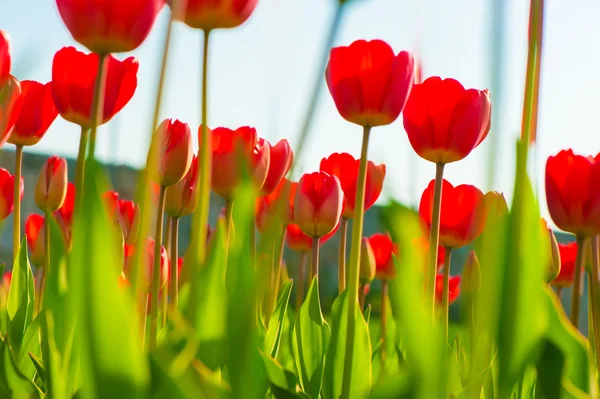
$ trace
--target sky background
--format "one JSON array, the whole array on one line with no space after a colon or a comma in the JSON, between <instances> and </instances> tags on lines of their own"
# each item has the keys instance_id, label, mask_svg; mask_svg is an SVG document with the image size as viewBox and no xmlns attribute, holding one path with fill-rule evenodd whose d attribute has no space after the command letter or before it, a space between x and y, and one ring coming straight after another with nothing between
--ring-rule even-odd
<instances>
[{"instance_id":1,"label":"sky background","mask_svg":"<svg viewBox=\"0 0 600 399\"><path fill-rule=\"evenodd\" d=\"M327 31L334 12L335 0L261 0L252 16L240 29L214 31L211 41L209 77L209 127L236 127L247 125L256 127L260 135L273 143L285 137L295 146ZM546 10L538 137L531 166L531 174L543 198L544 165L547 157L569 146L579 153L594 154L600 152L600 138L597 120L600 103L600 54L598 50L600 3L596 0L546 1ZM348 7L336 44L347 45L358 39L384 39L397 52L403 50L416 51L422 60L424 76L455 77L466 86L482 89L491 86L491 20L500 16L492 15L491 0L359 0ZM499 124L497 146L492 150L490 137L464 160L447 166L445 177L454 184L472 183L481 188L507 192L509 199L512 188L515 140L519 136L527 47L528 0L506 0L504 20L505 42L501 66L504 80L501 103L492 94L493 116ZM148 39L133 55L139 59L138 89L130 103L108 124L99 128L97 152L100 158L111 163L140 166L146 157L159 65L162 39L170 10L164 8ZM50 80L53 54L60 48L73 45L80 49L63 25L53 0L20 0L3 7L0 17L0 28L8 31L12 38L14 64L13 73L19 79ZM434 166L414 155L403 128L401 116L394 124L374 129L371 138L368 159L388 165L382 200L392 197L409 204L416 205L422 191L434 176ZM188 123L195 132L200 122L200 78L201 32L176 23L164 102L160 118L177 118ZM358 157L360 150L361 128L346 121L339 115L324 84L309 141L298 164L300 173L316 170L321 159L334 152L348 152ZM59 116L42 141L28 151L75 157L78 148L79 128ZM488 186L487 161L491 150L497 153L496 179L494 187ZM548 214L543 199L542 214ZM8 143L2 150L13 150Z\"/></svg>"}]
</instances>

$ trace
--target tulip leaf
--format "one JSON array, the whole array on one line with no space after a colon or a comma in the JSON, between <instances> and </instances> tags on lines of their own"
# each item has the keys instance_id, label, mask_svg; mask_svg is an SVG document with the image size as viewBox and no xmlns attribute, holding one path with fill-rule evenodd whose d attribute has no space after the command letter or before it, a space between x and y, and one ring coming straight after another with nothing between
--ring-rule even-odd
<instances>
[{"instance_id":1,"label":"tulip leaf","mask_svg":"<svg viewBox=\"0 0 600 399\"><path fill-rule=\"evenodd\" d=\"M285 322L287 309L292 289L292 281L288 281L284 286L277 303L276 309L270 319L269 326L266 336L263 343L263 349L266 353L270 353L270 356L275 359L278 353L281 340L283 327Z\"/></svg>"},{"instance_id":2,"label":"tulip leaf","mask_svg":"<svg viewBox=\"0 0 600 399\"><path fill-rule=\"evenodd\" d=\"M331 339L327 351L323 387L323 399L338 399L341 395L345 360L345 353L348 318L348 296L346 290L334 301L332 312L332 326ZM368 397L371 386L372 377L371 372L371 357L372 353L368 327L359 308L358 303L355 303L356 323L354 350L350 395L351 399Z\"/></svg>"},{"instance_id":3,"label":"tulip leaf","mask_svg":"<svg viewBox=\"0 0 600 399\"><path fill-rule=\"evenodd\" d=\"M26 238L23 237L20 248L18 257L15 261L12 272L12 276L6 308L9 341L14 350L19 351L21 347L25 333L33 318L34 308L34 296L35 288L33 276L27 254L27 247Z\"/></svg>"},{"instance_id":4,"label":"tulip leaf","mask_svg":"<svg viewBox=\"0 0 600 399\"><path fill-rule=\"evenodd\" d=\"M270 388L271 392L276 399L296 399L311 398L300 390L300 384L297 376L291 371L285 369L271 357L261 352L261 355L266 374L270 384Z\"/></svg>"},{"instance_id":5,"label":"tulip leaf","mask_svg":"<svg viewBox=\"0 0 600 399\"><path fill-rule=\"evenodd\" d=\"M27 398L36 397L38 392L35 385L25 376L19 371L12 355L7 341L0 340L0 397L13 398Z\"/></svg>"},{"instance_id":6,"label":"tulip leaf","mask_svg":"<svg viewBox=\"0 0 600 399\"><path fill-rule=\"evenodd\" d=\"M322 314L318 286L318 277L314 276L305 300L297 313L292 334L292 350L301 387L306 394L312 398L318 398L320 393L323 381L323 375L325 364L325 357L330 339L330 329Z\"/></svg>"},{"instance_id":7,"label":"tulip leaf","mask_svg":"<svg viewBox=\"0 0 600 399\"><path fill-rule=\"evenodd\" d=\"M374 351L372 363L373 371L373 380L377 381L399 372L399 356L397 348L397 329L396 322L393 316L390 302L388 295L384 298L387 303L385 307L386 316L385 347L383 345L384 342L379 334L379 342Z\"/></svg>"},{"instance_id":8,"label":"tulip leaf","mask_svg":"<svg viewBox=\"0 0 600 399\"><path fill-rule=\"evenodd\" d=\"M70 302L77 319L76 340L77 348L81 355L80 362L82 376L81 397L86 398L106 397L123 398L135 398L143 396L148 382L148 365L142 348L134 301L118 284L118 279L121 268L120 245L115 229L109 221L101 196L107 186L103 181L99 165L92 160L86 168L85 193L80 214L86 217L76 217L73 237L72 264L77 267L70 267Z\"/></svg>"},{"instance_id":9,"label":"tulip leaf","mask_svg":"<svg viewBox=\"0 0 600 399\"><path fill-rule=\"evenodd\" d=\"M19 370L29 379L33 379L36 369L30 359L30 355L41 356L41 349L39 337L40 323L41 317L37 316L27 328L23 340L18 359Z\"/></svg>"}]
</instances>

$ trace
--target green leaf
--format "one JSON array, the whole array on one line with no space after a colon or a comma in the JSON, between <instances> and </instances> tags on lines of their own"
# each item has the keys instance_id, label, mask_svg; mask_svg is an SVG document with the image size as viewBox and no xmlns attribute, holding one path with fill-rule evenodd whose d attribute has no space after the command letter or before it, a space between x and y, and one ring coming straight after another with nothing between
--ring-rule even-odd
<instances>
[{"instance_id":1,"label":"green leaf","mask_svg":"<svg viewBox=\"0 0 600 399\"><path fill-rule=\"evenodd\" d=\"M385 298L386 303L385 307L386 317L385 341L380 340L373 354L372 366L373 368L373 380L376 381L386 378L390 375L397 374L400 370L400 359L397 347L398 342L397 335L397 329L396 322L393 315L388 295ZM381 358L385 352L385 359ZM383 346L383 342L385 342L385 347Z\"/></svg>"},{"instance_id":2,"label":"green leaf","mask_svg":"<svg viewBox=\"0 0 600 399\"><path fill-rule=\"evenodd\" d=\"M537 365L537 380L535 396L537 398L554 399L561 399L562 376L565 363L565 359L563 354L559 348L550 341L546 341Z\"/></svg>"},{"instance_id":3,"label":"green leaf","mask_svg":"<svg viewBox=\"0 0 600 399\"><path fill-rule=\"evenodd\" d=\"M41 349L39 335L41 317L37 316L27 328L18 357L18 366L20 371L29 379L33 379L36 369L30 359L30 355L41 356Z\"/></svg>"},{"instance_id":4,"label":"green leaf","mask_svg":"<svg viewBox=\"0 0 600 399\"><path fill-rule=\"evenodd\" d=\"M19 255L14 264L12 274L12 278L9 291L6 309L8 332L9 341L14 350L19 351L21 347L26 330L33 318L34 306L34 295L35 289L33 276L27 254L27 246L26 239L24 236L19 251Z\"/></svg>"},{"instance_id":5,"label":"green leaf","mask_svg":"<svg viewBox=\"0 0 600 399\"><path fill-rule=\"evenodd\" d=\"M271 357L261 351L261 355L266 374L270 384L271 391L276 399L289 399L310 398L306 395L301 391L298 378L293 372L285 369Z\"/></svg>"},{"instance_id":6,"label":"green leaf","mask_svg":"<svg viewBox=\"0 0 600 399\"><path fill-rule=\"evenodd\" d=\"M344 291L334 302L332 310L332 329L331 338L327 352L323 385L323 399L336 399L341 396L345 358L345 352L347 332L348 312L348 300L347 291ZM364 398L368 397L372 382L371 367L371 345L368 326L356 302L355 309L357 320L356 326L354 351L350 395L349 399Z\"/></svg>"},{"instance_id":7,"label":"green leaf","mask_svg":"<svg viewBox=\"0 0 600 399\"><path fill-rule=\"evenodd\" d=\"M368 304L364 312L364 318L368 326L369 325L370 325L371 314L372 312L372 308L371 304Z\"/></svg>"},{"instance_id":8,"label":"green leaf","mask_svg":"<svg viewBox=\"0 0 600 399\"><path fill-rule=\"evenodd\" d=\"M457 341L454 341L452 351L449 356L449 362L448 381L447 390L448 394L457 397L462 392L463 388L460 375L460 367L458 357L458 346Z\"/></svg>"},{"instance_id":9,"label":"green leaf","mask_svg":"<svg viewBox=\"0 0 600 399\"><path fill-rule=\"evenodd\" d=\"M283 326L286 318L286 314L292 287L292 281L290 281L285 284L281 293L275 310L270 319L269 326L263 345L263 350L271 355L272 358L277 358L277 356L281 340Z\"/></svg>"},{"instance_id":10,"label":"green leaf","mask_svg":"<svg viewBox=\"0 0 600 399\"><path fill-rule=\"evenodd\" d=\"M6 341L0 341L0 361L1 365L0 370L0 397L15 398L24 398L39 397L38 392L34 384L23 375L18 369Z\"/></svg>"},{"instance_id":11,"label":"green leaf","mask_svg":"<svg viewBox=\"0 0 600 399\"><path fill-rule=\"evenodd\" d=\"M99 165L92 161L86 168L85 193L81 213L87 217L76 217L73 236L74 238L71 262L70 301L74 315L77 315L76 342L81 355L80 360L82 377L81 398L134 398L143 397L148 381L148 364L143 352L141 336L133 299L117 283L122 264L120 241L117 237L117 231L109 221L100 195L106 191L107 185L103 183Z\"/></svg>"},{"instance_id":12,"label":"green leaf","mask_svg":"<svg viewBox=\"0 0 600 399\"><path fill-rule=\"evenodd\" d=\"M38 357L31 353L29 353L29 357L37 372L39 377L43 381L46 374L46 371L44 363L42 359Z\"/></svg>"},{"instance_id":13,"label":"green leaf","mask_svg":"<svg viewBox=\"0 0 600 399\"><path fill-rule=\"evenodd\" d=\"M331 335L329 327L322 314L318 286L318 278L316 275L312 281L307 295L304 302L297 313L292 336L292 350L301 386L304 392L311 398L318 398L320 393L323 380L323 375L325 364L325 358Z\"/></svg>"}]
</instances>

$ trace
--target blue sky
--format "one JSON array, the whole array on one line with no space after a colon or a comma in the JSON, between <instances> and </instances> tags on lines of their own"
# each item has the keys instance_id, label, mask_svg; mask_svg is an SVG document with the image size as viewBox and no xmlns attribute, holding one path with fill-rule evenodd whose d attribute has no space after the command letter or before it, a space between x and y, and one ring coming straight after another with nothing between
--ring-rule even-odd
<instances>
[{"instance_id":1,"label":"blue sky","mask_svg":"<svg viewBox=\"0 0 600 399\"><path fill-rule=\"evenodd\" d=\"M334 11L334 0L260 0L255 12L248 22L238 29L215 32L211 42L209 105L209 125L233 127L248 125L256 127L260 135L274 142L284 137L295 145L327 28ZM600 28L596 20L600 12L600 1L578 0L574 2L547 1L538 140L531 167L542 196L545 158L568 146L579 152L595 154L600 150L600 133L596 123L600 98L600 54L596 51ZM424 65L424 77L434 75L456 78L468 87L485 88L490 86L490 2L479 0L358 0L348 9L336 44L346 45L357 39L384 39L396 50L418 50ZM161 40L168 15L166 8L161 14L148 40L133 53L140 61L137 91L132 100L112 122L100 129L97 151L100 157L110 162L139 166L145 158L153 106ZM33 79L45 82L51 78L51 64L54 53L63 46L76 45L63 25L53 0L21 0L5 7L0 15L0 27L13 36L14 74L20 79ZM496 190L510 192L512 188L514 141L520 129L526 55L528 4L527 0L506 0L503 103L493 101L493 118L500 120L497 151L498 156ZM385 196L414 204L434 173L433 165L413 155L400 119L391 125L376 129L372 135L369 159L387 164L388 173L384 187ZM177 23L162 115L187 121L194 131L200 122L200 65L201 33ZM345 151L357 156L360 150L361 130L340 117L324 85L311 137L299 165L300 172L318 169L320 159L334 152ZM446 176L453 184L469 183L487 189L487 158L490 152L489 139L464 160L448 166ZM43 140L30 151L72 156L77 152L79 129L59 117Z\"/></svg>"}]
</instances>

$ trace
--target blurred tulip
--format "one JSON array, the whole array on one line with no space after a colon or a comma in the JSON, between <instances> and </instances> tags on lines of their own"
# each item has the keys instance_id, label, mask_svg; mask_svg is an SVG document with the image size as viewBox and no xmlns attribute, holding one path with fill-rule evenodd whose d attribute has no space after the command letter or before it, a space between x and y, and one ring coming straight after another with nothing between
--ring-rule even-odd
<instances>
[{"instance_id":1,"label":"blurred tulip","mask_svg":"<svg viewBox=\"0 0 600 399\"><path fill-rule=\"evenodd\" d=\"M493 191L489 191L484 195L485 209L486 215L491 213L498 216L507 216L509 212L508 205L505 198L503 193Z\"/></svg>"},{"instance_id":2,"label":"blurred tulip","mask_svg":"<svg viewBox=\"0 0 600 399\"><path fill-rule=\"evenodd\" d=\"M45 255L45 242L44 223L45 219L44 216L37 214L30 214L25 222L25 232L27 240L27 244L30 252L30 262L37 267L43 267Z\"/></svg>"},{"instance_id":3,"label":"blurred tulip","mask_svg":"<svg viewBox=\"0 0 600 399\"><path fill-rule=\"evenodd\" d=\"M269 171L270 161L270 149L265 140L258 138L256 130L250 127L241 127L235 130L220 127L208 132L212 135L212 170L211 187L213 191L226 200L234 199L235 190L245 174L249 172L258 192L263 185Z\"/></svg>"},{"instance_id":4,"label":"blurred tulip","mask_svg":"<svg viewBox=\"0 0 600 399\"><path fill-rule=\"evenodd\" d=\"M452 248L460 248L472 242L483 230L485 223L485 206L483 193L473 185L459 185L455 187L444 179L442 185L442 196L440 222L440 235L439 242L441 246ZM427 226L431 229L431 224L434 190L434 182L433 179L423 193L419 207L420 216Z\"/></svg>"},{"instance_id":5,"label":"blurred tulip","mask_svg":"<svg viewBox=\"0 0 600 399\"><path fill-rule=\"evenodd\" d=\"M158 176L159 184L164 187L170 186L178 182L184 178L188 171L192 162L193 154L191 132L188 125L178 120L166 119L157 127L157 135L159 143L159 150L161 153L161 159Z\"/></svg>"},{"instance_id":6,"label":"blurred tulip","mask_svg":"<svg viewBox=\"0 0 600 399\"><path fill-rule=\"evenodd\" d=\"M336 176L332 176L324 172L305 173L301 178L298 184L294 200L294 217L295 221L300 227L304 233L312 237L322 237L328 234L335 229L339 222L341 215L343 203L343 194L339 180Z\"/></svg>"},{"instance_id":7,"label":"blurred tulip","mask_svg":"<svg viewBox=\"0 0 600 399\"><path fill-rule=\"evenodd\" d=\"M4 220L13 212L14 208L14 182L15 176L9 173L6 169L0 168L0 221ZM23 179L21 176L20 196L20 200L22 200L24 192L24 186Z\"/></svg>"},{"instance_id":8,"label":"blurred tulip","mask_svg":"<svg viewBox=\"0 0 600 399\"><path fill-rule=\"evenodd\" d=\"M376 260L374 252L370 244L370 240L364 236L361 243L361 247L360 272L359 271L360 284L363 285L369 284L375 277L376 273Z\"/></svg>"},{"instance_id":9,"label":"blurred tulip","mask_svg":"<svg viewBox=\"0 0 600 399\"><path fill-rule=\"evenodd\" d=\"M199 199L198 196L197 184L198 176L198 158L194 155L188 172L184 178L176 184L169 186L166 192L165 212L170 216L178 218L192 214L196 208Z\"/></svg>"},{"instance_id":10,"label":"blurred tulip","mask_svg":"<svg viewBox=\"0 0 600 399\"><path fill-rule=\"evenodd\" d=\"M576 155L571 149L561 151L555 156L551 156L547 159L545 180L546 196L549 213L556 226L562 230L570 232L580 236L588 236L600 233L600 184L600 153L596 157Z\"/></svg>"},{"instance_id":11,"label":"blurred tulip","mask_svg":"<svg viewBox=\"0 0 600 399\"><path fill-rule=\"evenodd\" d=\"M52 95L52 82L42 84L38 82L29 80L21 81L21 95L18 101L20 102L18 118L9 137L8 142L15 145L28 146L37 144L45 134L58 115Z\"/></svg>"},{"instance_id":12,"label":"blurred tulip","mask_svg":"<svg viewBox=\"0 0 600 399\"><path fill-rule=\"evenodd\" d=\"M12 278L12 272L4 272L2 278L2 284L7 290L10 286L10 285Z\"/></svg>"},{"instance_id":13,"label":"blurred tulip","mask_svg":"<svg viewBox=\"0 0 600 399\"><path fill-rule=\"evenodd\" d=\"M331 175L337 176L340 181L341 187L344 193L344 206L342 216L349 218L354 218L357 185L360 160L347 153L333 153L327 158L322 159L320 165L320 171L325 172ZM377 200L382 190L383 182L386 172L386 168L385 164L377 165L368 160L365 191L364 211L368 210Z\"/></svg>"},{"instance_id":14,"label":"blurred tulip","mask_svg":"<svg viewBox=\"0 0 600 399\"><path fill-rule=\"evenodd\" d=\"M38 177L35 190L35 200L36 204L41 210L46 211L53 212L59 209L63 204L65 200L67 192L67 164L65 159L51 155L44 164Z\"/></svg>"},{"instance_id":15,"label":"blurred tulip","mask_svg":"<svg viewBox=\"0 0 600 399\"><path fill-rule=\"evenodd\" d=\"M176 16L176 18L183 21L190 27L209 31L213 29L224 28L233 28L239 26L247 20L254 10L259 0L187 0L183 15ZM173 6L173 0L166 0L167 4Z\"/></svg>"},{"instance_id":16,"label":"blurred tulip","mask_svg":"<svg viewBox=\"0 0 600 399\"><path fill-rule=\"evenodd\" d=\"M0 147L5 144L9 137L18 118L22 104L23 102L19 101L21 93L21 84L11 75L0 79Z\"/></svg>"},{"instance_id":17,"label":"blurred tulip","mask_svg":"<svg viewBox=\"0 0 600 399\"><path fill-rule=\"evenodd\" d=\"M12 60L11 53L11 41L10 37L6 31L0 29L0 80L2 80L10 75L11 65Z\"/></svg>"},{"instance_id":18,"label":"blurred tulip","mask_svg":"<svg viewBox=\"0 0 600 399\"><path fill-rule=\"evenodd\" d=\"M576 241L568 244L558 244L560 255L560 272L551 283L554 287L569 287L573 286L575 275L575 266L578 249Z\"/></svg>"},{"instance_id":19,"label":"blurred tulip","mask_svg":"<svg viewBox=\"0 0 600 399\"><path fill-rule=\"evenodd\" d=\"M146 291L150 291L151 280L153 271L154 257L154 249L155 243L154 239L148 237L145 247L147 254L147 265L142 282L143 286ZM125 244L124 248L125 254L125 266L123 271L129 282L133 278L134 268L134 259L137 248L137 244ZM160 257L160 289L166 284L169 270L169 261L166 249L161 246Z\"/></svg>"},{"instance_id":20,"label":"blurred tulip","mask_svg":"<svg viewBox=\"0 0 600 399\"><path fill-rule=\"evenodd\" d=\"M367 41L359 40L348 46L337 47L332 49L325 74L328 87L338 110L342 117L350 122L367 127L371 127L390 124L397 119L405 105L413 84L415 68L414 59L411 53L403 51L396 55L391 47L386 43L380 40Z\"/></svg>"},{"instance_id":21,"label":"blurred tulip","mask_svg":"<svg viewBox=\"0 0 600 399\"><path fill-rule=\"evenodd\" d=\"M126 200L118 200L117 202L118 216L124 239L126 244L132 244L136 241L139 228L139 224L140 210L138 205L134 201Z\"/></svg>"},{"instance_id":22,"label":"blurred tulip","mask_svg":"<svg viewBox=\"0 0 600 399\"><path fill-rule=\"evenodd\" d=\"M75 199L75 187L73 183L69 182L67 186L66 196L62 206L58 210L54 212L54 216L62 230L64 234L66 243L68 248L70 248L72 233L73 222L73 218Z\"/></svg>"},{"instance_id":23,"label":"blurred tulip","mask_svg":"<svg viewBox=\"0 0 600 399\"><path fill-rule=\"evenodd\" d=\"M548 261L548 266L546 278L546 282L550 283L550 282L554 280L560 272L560 263L561 265L559 245L555 235L553 231L545 220L542 218L541 220L543 233L546 236L544 240L547 244Z\"/></svg>"},{"instance_id":24,"label":"blurred tulip","mask_svg":"<svg viewBox=\"0 0 600 399\"><path fill-rule=\"evenodd\" d=\"M257 199L256 208L256 223L258 230L262 233L266 233L268 226L272 223L277 223L285 225L294 223L294 199L298 183L283 178L275 190L270 194ZM283 195L287 196L287 200L282 198Z\"/></svg>"},{"instance_id":25,"label":"blurred tulip","mask_svg":"<svg viewBox=\"0 0 600 399\"><path fill-rule=\"evenodd\" d=\"M91 128L92 124L91 111L94 88L99 66L99 58L96 53L86 54L78 51L72 47L64 47L55 54L52 67L52 92L56 108L63 118L86 128ZM120 61L109 55L107 60L105 89L102 116L100 124L106 123L128 103L136 90L137 84L138 61L133 57Z\"/></svg>"},{"instance_id":26,"label":"blurred tulip","mask_svg":"<svg viewBox=\"0 0 600 399\"><path fill-rule=\"evenodd\" d=\"M394 262L393 255L398 255L398 247L393 243L389 234L377 233L368 238L371 247L375 258L376 270L376 278L384 280L389 280L396 277L396 268Z\"/></svg>"},{"instance_id":27,"label":"blurred tulip","mask_svg":"<svg viewBox=\"0 0 600 399\"><path fill-rule=\"evenodd\" d=\"M286 139L282 139L273 146L266 139L265 141L269 147L270 159L269 164L269 168L266 179L261 189L261 195L265 196L271 194L279 185L290 169L293 161L293 152L289 143Z\"/></svg>"},{"instance_id":28,"label":"blurred tulip","mask_svg":"<svg viewBox=\"0 0 600 399\"><path fill-rule=\"evenodd\" d=\"M451 304L457 299L460 294L460 288L461 276L449 276L449 304ZM436 277L436 285L435 283L436 290L435 294L436 302L439 306L443 303L443 285L444 280L442 274L438 274Z\"/></svg>"},{"instance_id":29,"label":"blurred tulip","mask_svg":"<svg viewBox=\"0 0 600 399\"><path fill-rule=\"evenodd\" d=\"M104 200L107 211L108 214L110 218L118 217L117 212L118 205L119 199L119 193L115 191L108 191L103 194L103 200Z\"/></svg>"},{"instance_id":30,"label":"blurred tulip","mask_svg":"<svg viewBox=\"0 0 600 399\"><path fill-rule=\"evenodd\" d=\"M128 0L126 4L119 0L97 0L93 1L69 0L56 0L59 13L67 28L75 40L95 53L104 54L132 51L141 45L148 35L158 14L164 5L164 0Z\"/></svg>"},{"instance_id":31,"label":"blurred tulip","mask_svg":"<svg viewBox=\"0 0 600 399\"><path fill-rule=\"evenodd\" d=\"M491 111L491 103L489 90L465 89L459 82L453 79L442 79L434 76L427 79L421 84L414 85L403 114L405 131L414 150L421 158L437 164L444 164L454 162L464 158L485 139L490 129Z\"/></svg>"}]
</instances>

